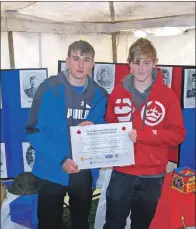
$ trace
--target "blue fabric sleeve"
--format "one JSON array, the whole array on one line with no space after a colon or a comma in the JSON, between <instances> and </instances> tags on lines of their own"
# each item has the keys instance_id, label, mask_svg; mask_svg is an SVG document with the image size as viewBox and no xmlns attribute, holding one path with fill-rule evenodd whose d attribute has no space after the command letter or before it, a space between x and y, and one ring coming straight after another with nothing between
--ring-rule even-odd
<instances>
[{"instance_id":1,"label":"blue fabric sleeve","mask_svg":"<svg viewBox=\"0 0 196 229\"><path fill-rule=\"evenodd\" d=\"M52 142L48 140L47 136L41 128L40 127L40 132L35 133L33 134L29 134L27 137L29 141L35 150L37 155L38 153L39 155L39 157L44 159L44 161L46 161L50 163L51 165L56 164L60 165L59 166L63 165L61 163L64 158L66 157L64 153L59 150L57 146L55 146Z\"/></svg>"},{"instance_id":2,"label":"blue fabric sleeve","mask_svg":"<svg viewBox=\"0 0 196 229\"><path fill-rule=\"evenodd\" d=\"M63 159L60 163L60 165L63 166L63 164L67 161L68 157L66 156L65 155Z\"/></svg>"},{"instance_id":3,"label":"blue fabric sleeve","mask_svg":"<svg viewBox=\"0 0 196 229\"><path fill-rule=\"evenodd\" d=\"M28 134L27 137L28 140L35 150L37 155L38 154L39 154L39 158L43 158L43 160L48 162L49 164L53 165L55 164L61 166L61 163L63 159L65 159L66 155L64 154L67 152L63 152L59 145L53 143L52 139L51 134L54 131L52 123L51 114L50 115L47 106L48 108L48 101L51 101L44 95L43 94L38 114L38 122L36 126L39 130L39 132Z\"/></svg>"},{"instance_id":4,"label":"blue fabric sleeve","mask_svg":"<svg viewBox=\"0 0 196 229\"><path fill-rule=\"evenodd\" d=\"M103 124L107 123L105 121L105 116L107 101L107 97L103 97L103 98L99 100L99 101L94 107L90 113L89 111L89 114L87 118L88 121L91 121L95 124Z\"/></svg>"}]
</instances>

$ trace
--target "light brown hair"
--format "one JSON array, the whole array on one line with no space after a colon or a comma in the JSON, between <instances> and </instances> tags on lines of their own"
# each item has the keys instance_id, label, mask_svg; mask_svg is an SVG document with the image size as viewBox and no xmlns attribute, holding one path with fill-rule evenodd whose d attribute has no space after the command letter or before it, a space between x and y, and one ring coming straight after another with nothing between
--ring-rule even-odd
<instances>
[{"instance_id":1,"label":"light brown hair","mask_svg":"<svg viewBox=\"0 0 196 229\"><path fill-rule=\"evenodd\" d=\"M155 60L157 57L157 53L155 48L153 44L147 39L143 38L140 38L137 40L130 46L129 51L128 59L127 60L129 64L133 61L138 61L142 58L149 60L155 61Z\"/></svg>"}]
</instances>

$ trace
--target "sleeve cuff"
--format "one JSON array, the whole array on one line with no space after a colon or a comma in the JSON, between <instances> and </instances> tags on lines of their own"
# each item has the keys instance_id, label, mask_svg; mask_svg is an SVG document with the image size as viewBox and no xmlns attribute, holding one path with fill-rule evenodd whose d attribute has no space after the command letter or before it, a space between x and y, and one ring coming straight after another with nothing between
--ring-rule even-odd
<instances>
[{"instance_id":1,"label":"sleeve cuff","mask_svg":"<svg viewBox=\"0 0 196 229\"><path fill-rule=\"evenodd\" d=\"M68 158L68 157L65 156L61 162L60 163L61 166L65 163Z\"/></svg>"}]
</instances>

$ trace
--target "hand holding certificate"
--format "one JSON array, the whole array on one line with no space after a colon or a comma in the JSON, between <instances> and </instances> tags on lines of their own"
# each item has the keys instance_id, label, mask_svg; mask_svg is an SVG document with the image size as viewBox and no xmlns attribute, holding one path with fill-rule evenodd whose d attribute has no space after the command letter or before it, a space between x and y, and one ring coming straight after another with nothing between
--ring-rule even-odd
<instances>
[{"instance_id":1,"label":"hand holding certificate","mask_svg":"<svg viewBox=\"0 0 196 229\"><path fill-rule=\"evenodd\" d=\"M116 166L124 166L128 165L135 164L134 155L134 151L133 142L129 138L128 134L132 129L132 122L123 122L125 123L105 124L85 126L76 126L70 127L71 140L72 148L72 155L74 162L78 165L79 169L100 168Z\"/></svg>"}]
</instances>

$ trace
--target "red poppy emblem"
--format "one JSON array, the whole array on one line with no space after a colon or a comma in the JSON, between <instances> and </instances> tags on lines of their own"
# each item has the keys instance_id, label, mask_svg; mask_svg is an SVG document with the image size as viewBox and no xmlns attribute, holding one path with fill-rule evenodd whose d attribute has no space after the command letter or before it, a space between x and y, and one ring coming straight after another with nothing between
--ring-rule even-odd
<instances>
[{"instance_id":1,"label":"red poppy emblem","mask_svg":"<svg viewBox=\"0 0 196 229\"><path fill-rule=\"evenodd\" d=\"M78 129L77 134L81 134L81 131L79 130Z\"/></svg>"}]
</instances>

